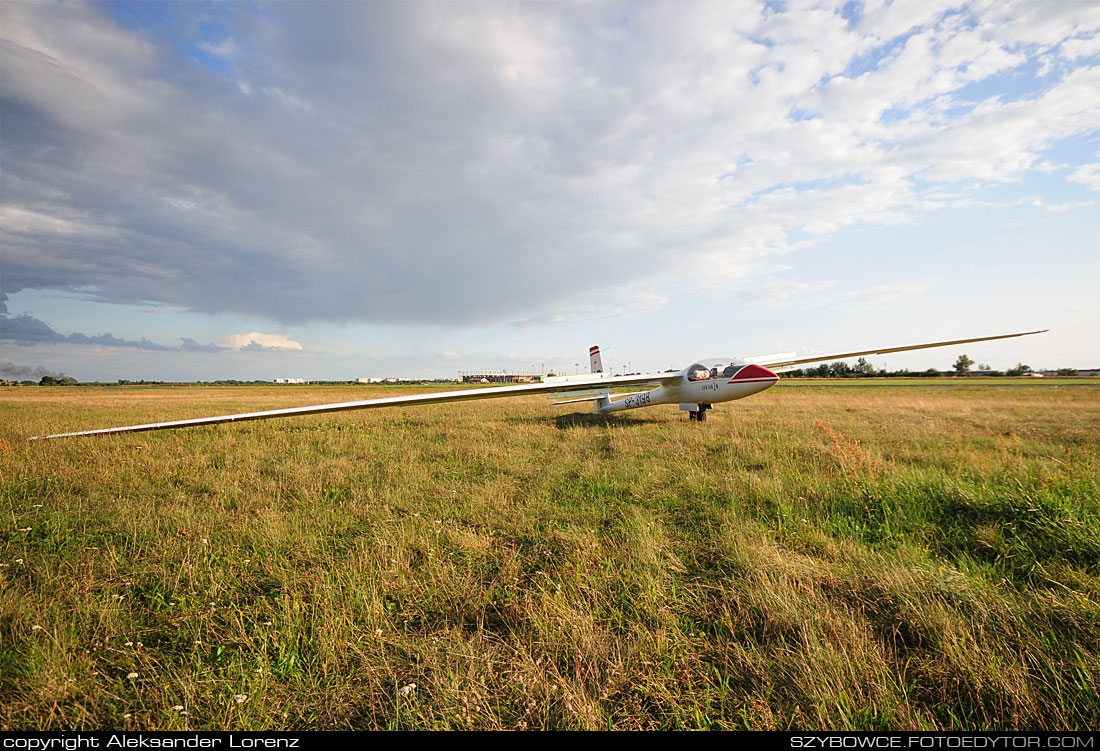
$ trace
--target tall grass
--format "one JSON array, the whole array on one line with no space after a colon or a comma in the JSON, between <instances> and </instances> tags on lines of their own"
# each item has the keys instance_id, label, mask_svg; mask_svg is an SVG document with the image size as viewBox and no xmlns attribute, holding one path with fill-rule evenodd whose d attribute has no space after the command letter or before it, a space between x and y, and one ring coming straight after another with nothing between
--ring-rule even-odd
<instances>
[{"instance_id":1,"label":"tall grass","mask_svg":"<svg viewBox=\"0 0 1100 751\"><path fill-rule=\"evenodd\" d=\"M1100 401L1092 388L841 389L781 386L747 401L716 407L706 424L690 423L675 409L656 408L609 417L562 412L538 398L356 413L133 435L25 443L14 436L382 395L380 388L258 388L123 390L13 388L0 390L0 499L0 727L18 728L477 728L1083 728L1100 726L1100 450Z\"/></svg>"}]
</instances>

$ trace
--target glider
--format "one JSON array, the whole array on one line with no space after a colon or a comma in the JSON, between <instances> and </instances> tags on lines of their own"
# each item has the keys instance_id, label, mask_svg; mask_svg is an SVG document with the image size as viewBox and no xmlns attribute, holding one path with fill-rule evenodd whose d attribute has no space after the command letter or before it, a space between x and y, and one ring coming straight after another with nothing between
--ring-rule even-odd
<instances>
[{"instance_id":1,"label":"glider","mask_svg":"<svg viewBox=\"0 0 1100 751\"><path fill-rule=\"evenodd\" d=\"M589 349L591 373L577 376L552 376L539 383L400 396L136 425L31 437L31 440L147 431L395 406L409 406L549 393L557 405L592 401L596 412L603 414L662 404L678 404L680 409L689 412L691 421L702 421L713 404L744 398L768 389L780 380L778 374L809 363L1025 336L1048 331L1043 330L902 346L874 348L851 352L786 359L790 354L739 359L721 358L701 360L679 371L615 376L604 372L599 347ZM652 385L651 390L624 394L613 393L616 388Z\"/></svg>"}]
</instances>

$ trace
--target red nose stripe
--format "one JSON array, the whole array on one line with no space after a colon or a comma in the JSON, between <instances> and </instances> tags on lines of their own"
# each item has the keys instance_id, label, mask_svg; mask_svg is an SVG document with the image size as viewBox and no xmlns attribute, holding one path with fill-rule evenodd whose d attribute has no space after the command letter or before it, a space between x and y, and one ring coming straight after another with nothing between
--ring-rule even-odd
<instances>
[{"instance_id":1,"label":"red nose stripe","mask_svg":"<svg viewBox=\"0 0 1100 751\"><path fill-rule=\"evenodd\" d=\"M773 372L766 368L755 364L750 364L740 369L728 383L750 380L754 381L765 380L778 380L778 376Z\"/></svg>"}]
</instances>

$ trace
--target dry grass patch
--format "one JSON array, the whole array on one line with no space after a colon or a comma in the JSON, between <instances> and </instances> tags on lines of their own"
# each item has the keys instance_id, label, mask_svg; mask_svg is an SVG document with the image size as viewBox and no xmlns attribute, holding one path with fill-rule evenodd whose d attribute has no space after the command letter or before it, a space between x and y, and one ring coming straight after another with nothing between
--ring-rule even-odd
<instances>
[{"instance_id":1,"label":"dry grass patch","mask_svg":"<svg viewBox=\"0 0 1100 751\"><path fill-rule=\"evenodd\" d=\"M1099 402L1090 388L838 389L781 387L714 411L705 424L688 423L677 410L656 408L614 417L561 413L537 398L365 413L37 444L11 440L28 434L378 396L385 390L369 388L0 389L0 465L0 728L22 728L621 728L1085 728L1100 725L1100 508Z\"/></svg>"}]
</instances>

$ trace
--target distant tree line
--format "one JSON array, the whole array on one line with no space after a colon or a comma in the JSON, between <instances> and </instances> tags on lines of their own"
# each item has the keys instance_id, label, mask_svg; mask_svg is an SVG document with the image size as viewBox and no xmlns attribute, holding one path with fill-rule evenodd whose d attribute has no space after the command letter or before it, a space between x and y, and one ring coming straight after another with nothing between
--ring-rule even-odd
<instances>
[{"instance_id":1,"label":"distant tree line","mask_svg":"<svg viewBox=\"0 0 1100 751\"><path fill-rule=\"evenodd\" d=\"M35 385L46 386L68 386L79 385L77 381L71 377L63 376L57 377L49 375L44 375L39 381L27 380L17 381L13 380L9 381L0 381L1 385L18 385L31 386Z\"/></svg>"},{"instance_id":2,"label":"distant tree line","mask_svg":"<svg viewBox=\"0 0 1100 751\"><path fill-rule=\"evenodd\" d=\"M973 370L974 361L963 353L955 362L951 371L942 371L932 368L923 371L875 369L865 358L859 358L854 366L844 361L838 361L781 373L783 378L858 378L869 377L884 378L901 377L905 378L978 375L994 377L1007 376L1023 376L1034 372L1030 366L1022 363L1003 371L992 370L988 364L980 364ZM89 382L81 383L70 377L45 375L39 381L27 380L0 380L0 386L79 386L171 386L178 385L201 386L272 385L268 380L251 380L221 379L212 381L182 382L119 379L116 383ZM400 385L427 385L456 383L455 379L417 379L400 381ZM1073 368L1060 368L1055 371L1057 376L1076 376L1079 372ZM310 381L315 385L336 385L354 383L354 381Z\"/></svg>"}]
</instances>

